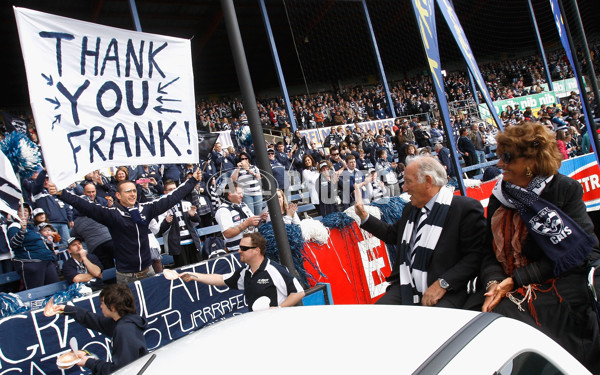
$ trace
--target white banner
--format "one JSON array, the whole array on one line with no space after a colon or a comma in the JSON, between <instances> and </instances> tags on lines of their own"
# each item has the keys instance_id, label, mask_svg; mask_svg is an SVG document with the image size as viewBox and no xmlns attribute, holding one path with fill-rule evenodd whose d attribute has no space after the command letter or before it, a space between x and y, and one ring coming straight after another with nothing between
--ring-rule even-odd
<instances>
[{"instance_id":1,"label":"white banner","mask_svg":"<svg viewBox=\"0 0 600 375\"><path fill-rule=\"evenodd\" d=\"M198 157L194 89L190 41L182 39L118 29L16 7L14 7L28 81L31 104L46 166L51 179L59 189L67 186L83 174L102 167L122 165L176 163L197 163Z\"/></svg>"}]
</instances>

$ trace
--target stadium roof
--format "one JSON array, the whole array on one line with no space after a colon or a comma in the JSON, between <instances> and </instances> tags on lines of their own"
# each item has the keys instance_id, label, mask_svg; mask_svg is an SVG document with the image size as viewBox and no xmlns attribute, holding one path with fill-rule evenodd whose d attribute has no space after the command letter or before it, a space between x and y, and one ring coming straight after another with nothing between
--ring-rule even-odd
<instances>
[{"instance_id":1,"label":"stadium roof","mask_svg":"<svg viewBox=\"0 0 600 375\"><path fill-rule=\"evenodd\" d=\"M309 83L339 84L353 77L370 76L377 82L377 70L362 9L362 3L358 1L308 0L265 0L288 87L303 87ZM136 0L142 31L191 39L196 91L196 97L239 92L239 90L220 2L215 0ZM134 29L128 0L23 0L19 1L5 1L1 6L2 47L3 55L1 60L2 88L0 107L15 110L27 108L29 103L25 73L12 5L125 29ZM537 49L526 0L454 0L456 11L473 49L475 57L481 61L517 55L527 51L537 55ZM423 71L426 67L410 0L366 0L388 78L413 71ZM254 84L256 91L277 89L278 84L265 30L259 8L259 0L236 0L235 5ZM548 0L532 0L546 50L560 47ZM578 0L589 41L600 34L600 0ZM460 56L448 30L438 12L437 21L443 65L460 63ZM571 0L564 0L567 11L571 11Z\"/></svg>"}]
</instances>

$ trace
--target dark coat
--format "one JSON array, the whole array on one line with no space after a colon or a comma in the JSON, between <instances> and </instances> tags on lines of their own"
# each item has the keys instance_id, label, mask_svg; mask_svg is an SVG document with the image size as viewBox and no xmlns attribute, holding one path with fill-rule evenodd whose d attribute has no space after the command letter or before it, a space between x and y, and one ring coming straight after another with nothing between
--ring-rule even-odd
<instances>
[{"instance_id":1,"label":"dark coat","mask_svg":"<svg viewBox=\"0 0 600 375\"><path fill-rule=\"evenodd\" d=\"M467 283L479 274L484 243L485 220L483 208L477 200L468 197L454 196L439 239L436 246L428 268L428 285L434 284L440 277L447 281L453 289L446 293L442 299L457 307L462 307L467 299ZM400 246L404 229L412 211L417 208L408 203L404 208L401 218L394 224L388 224L372 216L360 226L386 243ZM397 257L387 281L393 283L399 283L399 255Z\"/></svg>"}]
</instances>

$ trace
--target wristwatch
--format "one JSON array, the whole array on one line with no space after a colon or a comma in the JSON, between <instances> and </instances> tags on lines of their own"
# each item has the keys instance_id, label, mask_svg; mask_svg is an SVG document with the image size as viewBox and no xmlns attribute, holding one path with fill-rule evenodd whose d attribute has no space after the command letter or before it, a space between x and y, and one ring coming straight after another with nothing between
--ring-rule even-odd
<instances>
[{"instance_id":1,"label":"wristwatch","mask_svg":"<svg viewBox=\"0 0 600 375\"><path fill-rule=\"evenodd\" d=\"M449 291L450 287L449 283L445 280L441 278L437 280L442 288Z\"/></svg>"}]
</instances>

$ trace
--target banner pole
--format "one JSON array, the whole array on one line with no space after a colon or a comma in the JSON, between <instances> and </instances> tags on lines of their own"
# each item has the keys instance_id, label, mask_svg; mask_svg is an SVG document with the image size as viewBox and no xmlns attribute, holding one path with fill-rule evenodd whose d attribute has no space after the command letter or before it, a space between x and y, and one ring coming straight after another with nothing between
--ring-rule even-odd
<instances>
[{"instance_id":1,"label":"banner pole","mask_svg":"<svg viewBox=\"0 0 600 375\"><path fill-rule=\"evenodd\" d=\"M553 91L553 85L550 72L549 70L546 56L541 39L537 22L531 0L528 0L529 11L533 26L536 34L536 38L544 66L545 73L549 88L549 91Z\"/></svg>"},{"instance_id":2,"label":"banner pole","mask_svg":"<svg viewBox=\"0 0 600 375\"><path fill-rule=\"evenodd\" d=\"M129 4L130 12L131 12L135 28L136 31L141 32L142 32L141 24L140 21L139 17L135 0L129 0Z\"/></svg>"},{"instance_id":3,"label":"banner pole","mask_svg":"<svg viewBox=\"0 0 600 375\"><path fill-rule=\"evenodd\" d=\"M467 196L466 190L463 179L462 169L459 160L456 144L450 119L449 109L445 93L443 76L441 73L441 64L437 41L437 30L435 22L435 5L433 0L428 0L421 2L418 0L412 0L412 4L417 24L421 32L420 32L423 49L428 60L434 88L434 92L436 97L443 126L446 136L447 144L456 176L457 182L461 195Z\"/></svg>"},{"instance_id":4,"label":"banner pole","mask_svg":"<svg viewBox=\"0 0 600 375\"><path fill-rule=\"evenodd\" d=\"M280 259L282 265L286 266L292 275L297 277L298 273L295 268L283 219L278 199L272 199L276 194L276 184L265 145L265 140L261 125L253 87L236 14L233 0L220 0L223 11L225 23L241 91L244 102L244 107L247 113L253 142L255 146L256 159L259 170L266 173L261 174L263 186L263 193L270 193L266 199L275 237Z\"/></svg>"},{"instance_id":5,"label":"banner pole","mask_svg":"<svg viewBox=\"0 0 600 375\"><path fill-rule=\"evenodd\" d=\"M396 115L394 105L391 96L387 79L379 51L378 45L376 39L369 14L367 5L365 0L362 0L363 11L371 39L371 43L374 51L378 68L382 81L383 86L385 91L389 109L391 117L395 119Z\"/></svg>"},{"instance_id":6,"label":"banner pole","mask_svg":"<svg viewBox=\"0 0 600 375\"><path fill-rule=\"evenodd\" d=\"M263 21L267 34L269 45L276 70L278 81L285 100L285 106L290 120L290 124L292 128L292 132L294 132L298 129L295 114L293 110L283 72L277 49L272 30L269 18L264 0L259 0L259 4Z\"/></svg>"}]
</instances>

